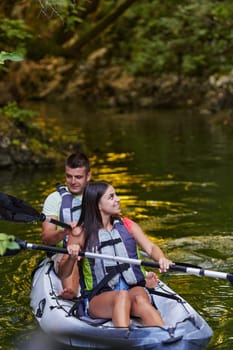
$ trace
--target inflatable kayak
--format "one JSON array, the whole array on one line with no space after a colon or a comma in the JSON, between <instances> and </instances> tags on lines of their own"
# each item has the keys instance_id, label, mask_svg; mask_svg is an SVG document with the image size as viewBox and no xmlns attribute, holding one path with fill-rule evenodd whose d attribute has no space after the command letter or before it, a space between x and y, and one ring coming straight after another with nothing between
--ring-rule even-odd
<instances>
[{"instance_id":1,"label":"inflatable kayak","mask_svg":"<svg viewBox=\"0 0 233 350\"><path fill-rule=\"evenodd\" d=\"M75 301L65 300L59 297L59 294L62 289L61 282L54 271L52 262L49 258L45 258L38 266L34 272L32 280L32 287L30 295L30 303L35 317L43 331L57 341L61 343L80 348L95 349L113 348L141 350L197 350L204 349L210 341L212 334L212 330L204 319L181 297L161 281L158 284L154 290L152 295L154 302L166 324L164 327L146 327L142 325L138 319L132 319L129 328L118 328L113 326L111 320L99 319L92 319L85 316L79 317L70 311L74 305Z\"/></svg>"}]
</instances>

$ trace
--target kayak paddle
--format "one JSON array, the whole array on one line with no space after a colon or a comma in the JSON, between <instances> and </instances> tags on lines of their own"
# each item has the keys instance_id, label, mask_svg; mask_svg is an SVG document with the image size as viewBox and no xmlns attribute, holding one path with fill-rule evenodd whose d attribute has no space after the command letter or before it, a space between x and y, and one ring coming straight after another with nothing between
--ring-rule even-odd
<instances>
[{"instance_id":1,"label":"kayak paddle","mask_svg":"<svg viewBox=\"0 0 233 350\"><path fill-rule=\"evenodd\" d=\"M40 222L46 221L51 223L62 227L67 229L71 229L70 225L52 218L47 218L44 213L39 213L37 210L27 203L17 198L7 194L0 192L0 219L8 221L19 222L31 222L37 220L42 221Z\"/></svg>"},{"instance_id":2,"label":"kayak paddle","mask_svg":"<svg viewBox=\"0 0 233 350\"><path fill-rule=\"evenodd\" d=\"M43 245L39 245L34 243L30 243L21 240L13 236L9 236L3 233L0 233L0 255L5 256L14 255L18 253L22 250L38 250L56 253L68 254L67 249L50 246ZM176 271L193 275L216 278L225 279L229 281L233 286L233 273L229 273L221 272L199 268L191 267L188 263L186 267L184 263L176 263L169 266L169 271ZM80 256L84 256L88 258L100 259L109 260L131 264L136 265L154 268L160 268L159 263L154 261L147 261L138 259L134 259L125 257L113 256L108 255L89 252L80 252ZM14 241L17 245L17 248L15 245L11 246Z\"/></svg>"}]
</instances>

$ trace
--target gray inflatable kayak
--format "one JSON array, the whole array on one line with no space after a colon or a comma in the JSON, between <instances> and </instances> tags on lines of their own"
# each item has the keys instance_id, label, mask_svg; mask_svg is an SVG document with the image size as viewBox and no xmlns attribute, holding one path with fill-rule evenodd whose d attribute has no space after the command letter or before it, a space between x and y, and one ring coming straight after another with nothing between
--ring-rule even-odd
<instances>
[{"instance_id":1,"label":"gray inflatable kayak","mask_svg":"<svg viewBox=\"0 0 233 350\"><path fill-rule=\"evenodd\" d=\"M164 328L156 327L145 327L141 325L138 319L132 319L131 324L129 328L115 328L110 320L95 320L88 317L78 318L69 313L75 301L64 300L58 296L62 289L61 282L53 270L53 264L47 257L38 266L34 272L32 282L32 286L30 296L30 303L33 313L41 328L45 333L53 338L60 343L80 348L95 349L116 348L120 349L149 350L197 350L204 349L210 341L213 332L205 320L181 297L160 280L152 297L166 324Z\"/></svg>"}]
</instances>

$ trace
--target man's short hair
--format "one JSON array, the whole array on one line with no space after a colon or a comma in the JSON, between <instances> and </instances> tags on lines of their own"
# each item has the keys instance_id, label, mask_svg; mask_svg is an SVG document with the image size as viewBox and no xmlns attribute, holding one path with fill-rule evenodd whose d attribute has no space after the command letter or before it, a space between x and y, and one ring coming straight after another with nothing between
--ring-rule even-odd
<instances>
[{"instance_id":1,"label":"man's short hair","mask_svg":"<svg viewBox=\"0 0 233 350\"><path fill-rule=\"evenodd\" d=\"M87 156L84 154L80 152L78 152L70 155L67 159L65 165L70 167L71 168L78 168L85 167L87 174L90 170L90 162Z\"/></svg>"}]
</instances>

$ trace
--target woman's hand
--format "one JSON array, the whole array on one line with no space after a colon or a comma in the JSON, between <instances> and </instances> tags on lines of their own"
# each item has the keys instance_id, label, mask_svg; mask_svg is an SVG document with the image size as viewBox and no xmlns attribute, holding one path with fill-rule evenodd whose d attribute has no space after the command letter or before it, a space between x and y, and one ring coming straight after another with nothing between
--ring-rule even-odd
<instances>
[{"instance_id":1,"label":"woman's hand","mask_svg":"<svg viewBox=\"0 0 233 350\"><path fill-rule=\"evenodd\" d=\"M81 258L79 255L81 249L79 244L71 244L67 246L67 250L71 259L78 260L82 259Z\"/></svg>"},{"instance_id":2,"label":"woman's hand","mask_svg":"<svg viewBox=\"0 0 233 350\"><path fill-rule=\"evenodd\" d=\"M163 257L161 258L160 258L158 262L159 262L160 267L159 271L162 272L167 272L165 271L169 270L170 265L171 265L175 264L170 260L164 257Z\"/></svg>"}]
</instances>

